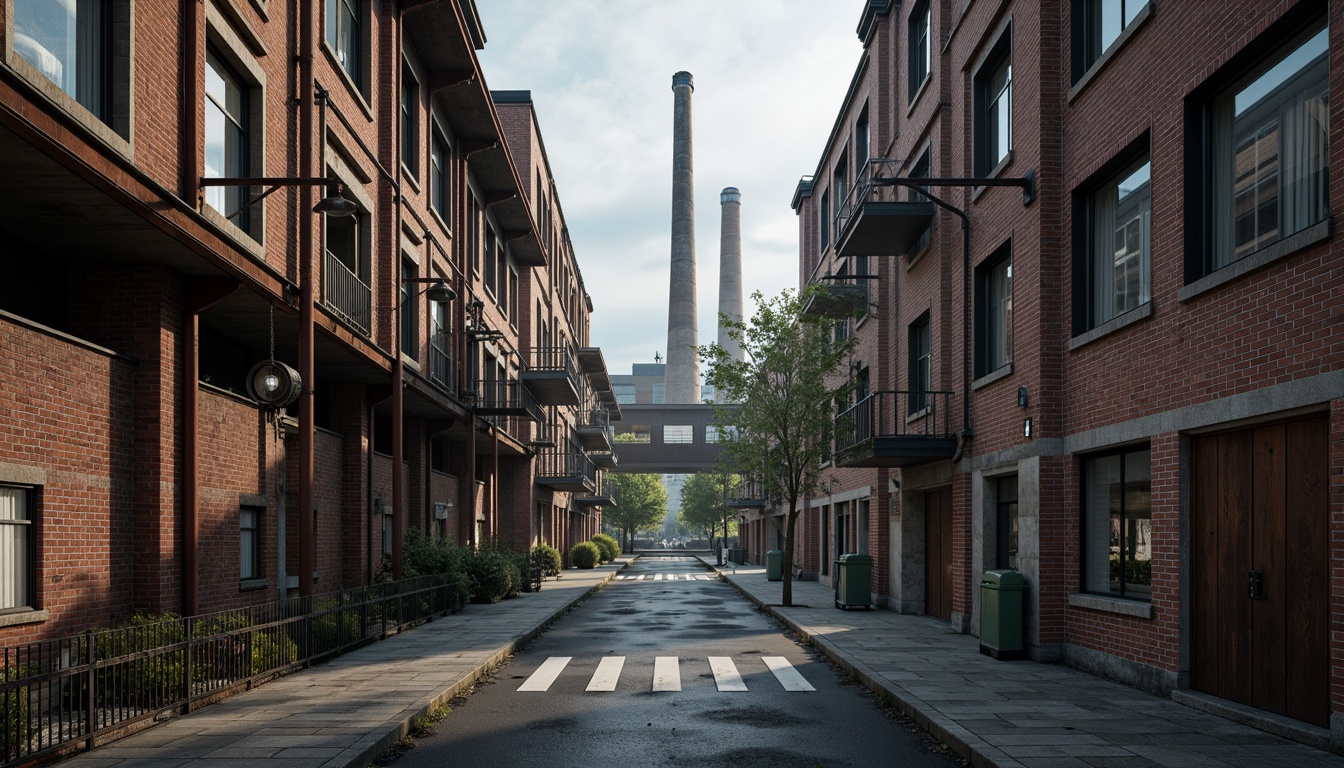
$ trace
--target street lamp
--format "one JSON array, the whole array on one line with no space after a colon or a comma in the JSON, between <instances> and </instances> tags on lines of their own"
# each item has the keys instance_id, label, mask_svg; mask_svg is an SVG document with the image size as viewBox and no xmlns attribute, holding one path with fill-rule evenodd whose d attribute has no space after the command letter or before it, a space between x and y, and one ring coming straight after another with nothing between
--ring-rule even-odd
<instances>
[{"instance_id":1,"label":"street lamp","mask_svg":"<svg viewBox=\"0 0 1344 768\"><path fill-rule=\"evenodd\" d=\"M320 200L313 207L313 212L338 217L353 216L359 209L354 202L344 197L344 184L327 178L311 177L204 177L199 180L202 187L241 187L264 186L269 188L241 205L237 210L227 214L225 218L231 220L243 211L259 202L283 187L300 186L335 186L336 190Z\"/></svg>"}]
</instances>

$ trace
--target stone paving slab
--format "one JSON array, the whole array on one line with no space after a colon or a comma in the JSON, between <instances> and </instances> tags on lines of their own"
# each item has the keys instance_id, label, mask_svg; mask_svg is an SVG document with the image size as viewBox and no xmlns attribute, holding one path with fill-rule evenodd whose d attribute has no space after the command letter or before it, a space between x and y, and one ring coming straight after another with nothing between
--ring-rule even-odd
<instances>
[{"instance_id":1,"label":"stone paving slab","mask_svg":"<svg viewBox=\"0 0 1344 768\"><path fill-rule=\"evenodd\" d=\"M835 610L833 590L818 582L792 582L793 602L807 607L781 607L781 583L767 581L763 567L729 565L717 567L723 578L873 690L887 695L900 709L976 766L1003 768L1237 768L1344 768L1344 757L1065 666L1024 661L999 661L979 653L978 638L952 632L942 621L881 610Z\"/></svg>"},{"instance_id":2,"label":"stone paving slab","mask_svg":"<svg viewBox=\"0 0 1344 768\"><path fill-rule=\"evenodd\" d=\"M365 765L409 732L412 721L443 704L512 655L514 651L610 579L633 558L626 557L592 570L568 570L558 579L546 579L541 590L492 605L475 605L319 665L281 678L63 761L69 768L177 768L188 764L216 768L271 765L287 768L339 768Z\"/></svg>"}]
</instances>

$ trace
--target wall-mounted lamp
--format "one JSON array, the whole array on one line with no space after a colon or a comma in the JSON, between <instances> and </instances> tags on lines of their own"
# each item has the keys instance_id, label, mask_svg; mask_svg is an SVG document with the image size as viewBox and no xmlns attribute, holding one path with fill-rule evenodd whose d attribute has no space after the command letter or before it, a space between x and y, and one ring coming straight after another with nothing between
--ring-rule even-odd
<instances>
[{"instance_id":1,"label":"wall-mounted lamp","mask_svg":"<svg viewBox=\"0 0 1344 768\"><path fill-rule=\"evenodd\" d=\"M246 384L249 396L268 410L280 410L292 404L298 399L302 389L302 379L295 369L281 362L270 360L256 364L248 374Z\"/></svg>"},{"instance_id":2,"label":"wall-mounted lamp","mask_svg":"<svg viewBox=\"0 0 1344 768\"><path fill-rule=\"evenodd\" d=\"M422 291L430 300L440 303L448 303L454 301L457 296L456 292L443 277L432 277L430 278L409 278L402 281L406 283L429 284L429 287Z\"/></svg>"},{"instance_id":3,"label":"wall-mounted lamp","mask_svg":"<svg viewBox=\"0 0 1344 768\"><path fill-rule=\"evenodd\" d=\"M325 178L301 177L206 177L200 179L200 187L241 187L264 186L269 188L236 209L225 217L231 220L244 210L259 202L282 187L301 186L334 186L336 191L319 200L312 210L316 213L339 217L350 216L358 211L358 205L344 197L344 184Z\"/></svg>"},{"instance_id":4,"label":"wall-mounted lamp","mask_svg":"<svg viewBox=\"0 0 1344 768\"><path fill-rule=\"evenodd\" d=\"M1018 407L1027 407L1029 398L1028 393L1028 388L1025 386L1020 386L1017 391L1017 403Z\"/></svg>"}]
</instances>

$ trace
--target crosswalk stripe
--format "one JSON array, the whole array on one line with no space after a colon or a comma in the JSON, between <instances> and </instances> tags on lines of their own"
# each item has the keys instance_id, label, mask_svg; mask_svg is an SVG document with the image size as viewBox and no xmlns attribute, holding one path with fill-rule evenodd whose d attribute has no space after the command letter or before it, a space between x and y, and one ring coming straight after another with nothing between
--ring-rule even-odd
<instances>
[{"instance_id":1,"label":"crosswalk stripe","mask_svg":"<svg viewBox=\"0 0 1344 768\"><path fill-rule=\"evenodd\" d=\"M608 692L615 691L625 662L625 657L606 657L602 658L586 689L590 692Z\"/></svg>"},{"instance_id":2,"label":"crosswalk stripe","mask_svg":"<svg viewBox=\"0 0 1344 768\"><path fill-rule=\"evenodd\" d=\"M653 576L653 580L658 581L662 580L663 579L663 575L662 573L658 573Z\"/></svg>"},{"instance_id":3,"label":"crosswalk stripe","mask_svg":"<svg viewBox=\"0 0 1344 768\"><path fill-rule=\"evenodd\" d=\"M678 657L656 657L655 662L653 684L652 690L656 692L675 691L682 691Z\"/></svg>"},{"instance_id":4,"label":"crosswalk stripe","mask_svg":"<svg viewBox=\"0 0 1344 768\"><path fill-rule=\"evenodd\" d=\"M783 657L770 657L762 656L762 660L774 675L786 691L815 691L814 687L810 685L802 675Z\"/></svg>"},{"instance_id":5,"label":"crosswalk stripe","mask_svg":"<svg viewBox=\"0 0 1344 768\"><path fill-rule=\"evenodd\" d=\"M735 665L730 657L707 657L714 676L717 687L720 692L737 691L744 691L748 690Z\"/></svg>"},{"instance_id":6,"label":"crosswalk stripe","mask_svg":"<svg viewBox=\"0 0 1344 768\"><path fill-rule=\"evenodd\" d=\"M637 580L643 580L645 577L644 573L634 577Z\"/></svg>"},{"instance_id":7,"label":"crosswalk stripe","mask_svg":"<svg viewBox=\"0 0 1344 768\"><path fill-rule=\"evenodd\" d=\"M517 689L521 691L547 691L571 660L573 657L550 657Z\"/></svg>"}]
</instances>

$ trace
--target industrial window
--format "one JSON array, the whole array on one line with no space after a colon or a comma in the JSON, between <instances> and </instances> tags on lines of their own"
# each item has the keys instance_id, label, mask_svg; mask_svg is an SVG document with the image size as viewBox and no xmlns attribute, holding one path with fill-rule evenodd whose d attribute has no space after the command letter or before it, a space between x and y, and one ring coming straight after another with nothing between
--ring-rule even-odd
<instances>
[{"instance_id":1,"label":"industrial window","mask_svg":"<svg viewBox=\"0 0 1344 768\"><path fill-rule=\"evenodd\" d=\"M665 425L663 430L664 436L663 442L666 444L688 444L693 442L694 432L692 425Z\"/></svg>"},{"instance_id":2,"label":"industrial window","mask_svg":"<svg viewBox=\"0 0 1344 768\"><path fill-rule=\"evenodd\" d=\"M867 167L869 159L871 138L869 117L867 104L865 104L855 123L854 135L855 173L858 185L864 185L867 181Z\"/></svg>"},{"instance_id":3,"label":"industrial window","mask_svg":"<svg viewBox=\"0 0 1344 768\"><path fill-rule=\"evenodd\" d=\"M914 8L909 18L908 27L908 80L907 103L913 103L923 84L930 74L931 68L931 42L930 38L931 18L931 7L928 0L921 0Z\"/></svg>"},{"instance_id":4,"label":"industrial window","mask_svg":"<svg viewBox=\"0 0 1344 768\"><path fill-rule=\"evenodd\" d=\"M996 567L1000 569L1018 569L1019 536L1018 503L1018 475L1012 475L993 479L996 502Z\"/></svg>"},{"instance_id":5,"label":"industrial window","mask_svg":"<svg viewBox=\"0 0 1344 768\"><path fill-rule=\"evenodd\" d=\"M240 580L261 579L261 525L262 509L255 507L241 507L239 516L240 528L239 548L240 562Z\"/></svg>"},{"instance_id":6,"label":"industrial window","mask_svg":"<svg viewBox=\"0 0 1344 768\"><path fill-rule=\"evenodd\" d=\"M520 314L519 295L519 277L517 269L510 263L507 268L508 278L508 287L507 292L508 298L507 309L511 325L516 329L518 326Z\"/></svg>"},{"instance_id":7,"label":"industrial window","mask_svg":"<svg viewBox=\"0 0 1344 768\"><path fill-rule=\"evenodd\" d=\"M492 296L498 296L498 279L496 251L498 247L498 238L493 228L487 224L484 231L485 250L483 256L484 270L484 285Z\"/></svg>"},{"instance_id":8,"label":"industrial window","mask_svg":"<svg viewBox=\"0 0 1344 768\"><path fill-rule=\"evenodd\" d=\"M988 176L1009 158L1012 144L1012 90L1011 33L1004 33L974 77L975 117L975 175Z\"/></svg>"},{"instance_id":9,"label":"industrial window","mask_svg":"<svg viewBox=\"0 0 1344 768\"><path fill-rule=\"evenodd\" d=\"M652 400L653 404L665 404L665 383L654 383L652 386Z\"/></svg>"},{"instance_id":10,"label":"industrial window","mask_svg":"<svg viewBox=\"0 0 1344 768\"><path fill-rule=\"evenodd\" d=\"M418 267L412 260L404 259L401 266L400 307L400 349L403 354L414 359L418 359L419 343L418 335L419 323L419 292L415 281L418 277Z\"/></svg>"},{"instance_id":11,"label":"industrial window","mask_svg":"<svg viewBox=\"0 0 1344 768\"><path fill-rule=\"evenodd\" d=\"M1204 109L1208 174L1202 182L1207 185L1209 243L1199 277L1222 268L1327 218L1330 115L1328 110L1329 66L1328 29L1320 22L1294 38L1268 63L1258 67L1209 100Z\"/></svg>"},{"instance_id":12,"label":"industrial window","mask_svg":"<svg viewBox=\"0 0 1344 768\"><path fill-rule=\"evenodd\" d=\"M820 253L824 254L830 243L830 206L829 189L821 194L819 209L819 247Z\"/></svg>"},{"instance_id":13,"label":"industrial window","mask_svg":"<svg viewBox=\"0 0 1344 768\"><path fill-rule=\"evenodd\" d=\"M446 224L450 224L450 171L449 167L450 151L447 144L436 132L431 149L430 188L432 208Z\"/></svg>"},{"instance_id":14,"label":"industrial window","mask_svg":"<svg viewBox=\"0 0 1344 768\"><path fill-rule=\"evenodd\" d=\"M112 29L112 8L110 0L13 0L14 51L104 123L109 123L112 82L111 46L109 39Z\"/></svg>"},{"instance_id":15,"label":"industrial window","mask_svg":"<svg viewBox=\"0 0 1344 768\"><path fill-rule=\"evenodd\" d=\"M713 425L706 426L705 441L708 444L717 444L721 442L720 429L717 425Z\"/></svg>"},{"instance_id":16,"label":"industrial window","mask_svg":"<svg viewBox=\"0 0 1344 768\"><path fill-rule=\"evenodd\" d=\"M384 556L391 557L393 553L393 533L394 527L393 512L393 508L390 503L384 502L382 520L383 533L382 540L382 547Z\"/></svg>"},{"instance_id":17,"label":"industrial window","mask_svg":"<svg viewBox=\"0 0 1344 768\"><path fill-rule=\"evenodd\" d=\"M481 232L483 225L483 212L482 205L478 196L474 189L470 189L468 193L468 210L466 226L467 230L467 246L470 256L470 260L473 273L479 275L481 268Z\"/></svg>"},{"instance_id":18,"label":"industrial window","mask_svg":"<svg viewBox=\"0 0 1344 768\"><path fill-rule=\"evenodd\" d=\"M1074 0L1072 45L1073 55L1073 81L1077 82L1116 41L1124 30L1139 17L1149 0Z\"/></svg>"},{"instance_id":19,"label":"industrial window","mask_svg":"<svg viewBox=\"0 0 1344 768\"><path fill-rule=\"evenodd\" d=\"M931 338L930 315L927 311L908 327L908 383L907 412L912 415L920 412L927 408L929 403L927 392L931 391Z\"/></svg>"},{"instance_id":20,"label":"industrial window","mask_svg":"<svg viewBox=\"0 0 1344 768\"><path fill-rule=\"evenodd\" d=\"M34 574L36 545L36 533L34 523L34 509L36 490L30 487L0 486L0 612L16 609L33 609L36 603Z\"/></svg>"},{"instance_id":21,"label":"industrial window","mask_svg":"<svg viewBox=\"0 0 1344 768\"><path fill-rule=\"evenodd\" d=\"M1084 228L1080 239L1075 238L1075 333L1082 333L1147 303L1150 297L1150 222L1151 216L1150 161L1145 153L1139 160L1132 162L1077 200L1075 218Z\"/></svg>"},{"instance_id":22,"label":"industrial window","mask_svg":"<svg viewBox=\"0 0 1344 768\"><path fill-rule=\"evenodd\" d=\"M977 378L994 372L1010 364L1012 360L1012 332L1013 328L1012 273L1011 244L1001 248L975 271L976 321L975 374Z\"/></svg>"},{"instance_id":23,"label":"industrial window","mask_svg":"<svg viewBox=\"0 0 1344 768\"><path fill-rule=\"evenodd\" d=\"M616 398L617 404L634 404L636 401L636 386L632 384L613 384L613 392Z\"/></svg>"},{"instance_id":24,"label":"industrial window","mask_svg":"<svg viewBox=\"0 0 1344 768\"><path fill-rule=\"evenodd\" d=\"M206 59L204 113L205 131L204 174L206 178L249 177L251 142L249 133L250 89L213 49L207 49ZM246 232L249 228L249 209L244 207L248 191L245 186L205 187L205 202L224 216L233 215L232 222Z\"/></svg>"},{"instance_id":25,"label":"industrial window","mask_svg":"<svg viewBox=\"0 0 1344 768\"><path fill-rule=\"evenodd\" d=\"M912 178L928 178L931 174L931 150L928 146L919 156L911 167L908 176ZM923 230L912 246L907 254L907 259L912 261L924 252L930 243L932 230L932 221ZM907 188L907 198L913 202L925 202L927 198L914 189Z\"/></svg>"},{"instance_id":26,"label":"industrial window","mask_svg":"<svg viewBox=\"0 0 1344 768\"><path fill-rule=\"evenodd\" d=\"M326 0L326 30L327 40L337 60L358 89L362 91L364 87L362 74L363 0Z\"/></svg>"},{"instance_id":27,"label":"industrial window","mask_svg":"<svg viewBox=\"0 0 1344 768\"><path fill-rule=\"evenodd\" d=\"M401 162L413 178L418 178L418 167L419 134L418 130L419 100L419 85L409 68L403 68L400 101L401 139Z\"/></svg>"},{"instance_id":28,"label":"industrial window","mask_svg":"<svg viewBox=\"0 0 1344 768\"><path fill-rule=\"evenodd\" d=\"M1152 531L1150 493L1150 449L1143 449L1085 459L1082 463L1083 565L1084 591L1146 600L1151 598Z\"/></svg>"},{"instance_id":29,"label":"industrial window","mask_svg":"<svg viewBox=\"0 0 1344 768\"><path fill-rule=\"evenodd\" d=\"M849 198L849 152L841 152L833 172L831 190L833 194L833 207L837 221L843 217L848 218L852 204ZM841 235L841 226L837 224L834 235L838 240Z\"/></svg>"}]
</instances>

